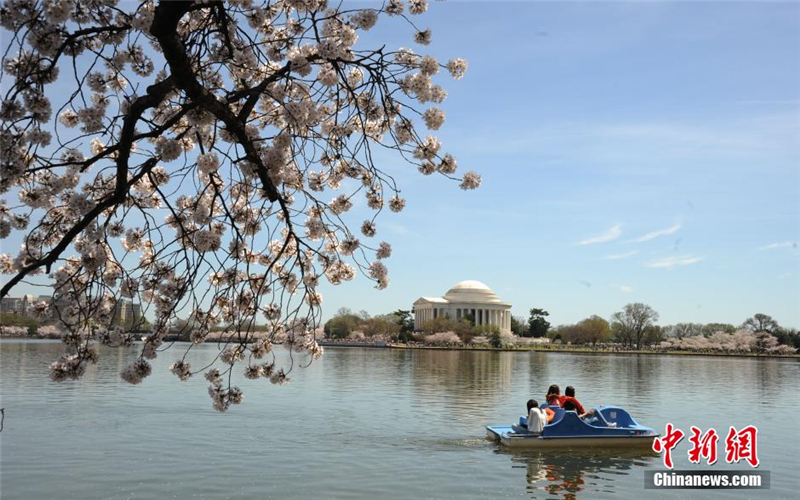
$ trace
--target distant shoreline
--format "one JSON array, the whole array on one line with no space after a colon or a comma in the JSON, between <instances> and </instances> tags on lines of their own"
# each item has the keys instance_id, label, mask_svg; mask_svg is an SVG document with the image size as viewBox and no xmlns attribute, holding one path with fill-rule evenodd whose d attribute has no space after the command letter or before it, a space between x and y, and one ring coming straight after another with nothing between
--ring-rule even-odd
<instances>
[{"instance_id":1,"label":"distant shoreline","mask_svg":"<svg viewBox=\"0 0 800 500\"><path fill-rule=\"evenodd\" d=\"M508 352L531 352L573 354L610 355L643 355L666 356L698 356L752 358L763 359L794 359L800 361L800 353L785 355L749 353L717 353L711 352L677 351L629 350L623 351L577 348L546 348L529 346L494 348L486 346L450 346L446 347L436 346L397 344L382 342L330 342L322 341L318 344L326 348L354 348L377 349L422 350L455 351ZM35 341L41 341L46 340L59 341L55 338L37 338L1 335L0 340ZM189 342L173 338L164 340L165 342L178 343ZM216 339L208 342L226 342L233 339Z\"/></svg>"},{"instance_id":2,"label":"distant shoreline","mask_svg":"<svg viewBox=\"0 0 800 500\"><path fill-rule=\"evenodd\" d=\"M614 355L646 355L695 356L727 357L793 359L800 360L800 354L782 355L775 355L751 353L721 353L686 351L667 351L635 350L623 351L571 348L511 347L497 348L478 346L470 347L466 346L458 347L450 347L396 344L377 345L370 343L353 343L323 342L319 344L324 347L369 348L380 348L414 350L464 351L513 352L530 352L601 355L605 354Z\"/></svg>"}]
</instances>

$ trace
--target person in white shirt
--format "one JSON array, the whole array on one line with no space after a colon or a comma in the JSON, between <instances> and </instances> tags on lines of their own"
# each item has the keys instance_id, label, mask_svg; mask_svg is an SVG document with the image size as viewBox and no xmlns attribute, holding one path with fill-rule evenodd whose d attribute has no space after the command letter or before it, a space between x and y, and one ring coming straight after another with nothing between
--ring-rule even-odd
<instances>
[{"instance_id":1,"label":"person in white shirt","mask_svg":"<svg viewBox=\"0 0 800 500\"><path fill-rule=\"evenodd\" d=\"M528 414L527 419L527 427L529 432L537 434L541 434L542 430L547 423L547 415L545 411L539 408L539 406L536 400L531 399L527 403Z\"/></svg>"}]
</instances>

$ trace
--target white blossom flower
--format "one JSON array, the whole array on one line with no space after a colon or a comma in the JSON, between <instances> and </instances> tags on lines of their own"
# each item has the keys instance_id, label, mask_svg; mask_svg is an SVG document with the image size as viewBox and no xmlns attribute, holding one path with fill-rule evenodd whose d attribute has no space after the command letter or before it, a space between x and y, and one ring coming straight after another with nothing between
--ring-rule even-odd
<instances>
[{"instance_id":1,"label":"white blossom flower","mask_svg":"<svg viewBox=\"0 0 800 500\"><path fill-rule=\"evenodd\" d=\"M372 221L364 221L361 227L361 231L365 236L370 237L375 236L376 232L376 224Z\"/></svg>"},{"instance_id":2,"label":"white blossom flower","mask_svg":"<svg viewBox=\"0 0 800 500\"><path fill-rule=\"evenodd\" d=\"M282 367L276 371L272 372L272 373L269 377L272 384L279 385L283 385L289 382L289 380L284 371Z\"/></svg>"},{"instance_id":3,"label":"white blossom flower","mask_svg":"<svg viewBox=\"0 0 800 500\"><path fill-rule=\"evenodd\" d=\"M456 58L451 60L447 64L447 68L453 78L457 80L463 78L468 66L467 61L462 58Z\"/></svg>"},{"instance_id":4,"label":"white blossom flower","mask_svg":"<svg viewBox=\"0 0 800 500\"><path fill-rule=\"evenodd\" d=\"M412 14L418 15L423 13L427 11L428 7L427 0L409 0L408 4L409 6L409 12Z\"/></svg>"},{"instance_id":5,"label":"white blossom flower","mask_svg":"<svg viewBox=\"0 0 800 500\"><path fill-rule=\"evenodd\" d=\"M333 199L330 205L331 211L336 214L339 215L347 211L352 207L352 203L346 195L341 195Z\"/></svg>"},{"instance_id":6,"label":"white blossom flower","mask_svg":"<svg viewBox=\"0 0 800 500\"><path fill-rule=\"evenodd\" d=\"M464 174L460 187L465 190L470 190L478 188L481 184L481 179L480 175L474 172L470 171Z\"/></svg>"},{"instance_id":7,"label":"white blossom flower","mask_svg":"<svg viewBox=\"0 0 800 500\"><path fill-rule=\"evenodd\" d=\"M121 378L127 382L134 385L141 383L143 379L150 375L152 371L150 364L144 358L140 358L125 368L124 368L120 374Z\"/></svg>"},{"instance_id":8,"label":"white blossom flower","mask_svg":"<svg viewBox=\"0 0 800 500\"><path fill-rule=\"evenodd\" d=\"M432 130L438 130L444 122L445 118L445 113L441 109L435 108L429 108L424 112L423 117L427 127Z\"/></svg>"},{"instance_id":9,"label":"white blossom flower","mask_svg":"<svg viewBox=\"0 0 800 500\"><path fill-rule=\"evenodd\" d=\"M209 174L215 171L219 168L219 160L217 156L214 152L207 152L207 153L199 155L197 160L197 164L200 171L205 174Z\"/></svg>"},{"instance_id":10,"label":"white blossom flower","mask_svg":"<svg viewBox=\"0 0 800 500\"><path fill-rule=\"evenodd\" d=\"M423 160L430 160L435 158L441 146L437 138L432 136L427 136L424 142L419 143L413 154L416 159Z\"/></svg>"},{"instance_id":11,"label":"white blossom flower","mask_svg":"<svg viewBox=\"0 0 800 500\"><path fill-rule=\"evenodd\" d=\"M272 344L267 340L263 339L259 339L250 346L251 352L256 359L260 359L264 357L267 353L271 352L272 348Z\"/></svg>"},{"instance_id":12,"label":"white blossom flower","mask_svg":"<svg viewBox=\"0 0 800 500\"><path fill-rule=\"evenodd\" d=\"M402 14L404 9L404 5L402 0L389 0L388 4L386 5L385 10L389 15L396 16Z\"/></svg>"},{"instance_id":13,"label":"white blossom flower","mask_svg":"<svg viewBox=\"0 0 800 500\"><path fill-rule=\"evenodd\" d=\"M417 31L414 38L415 42L426 46L430 44L431 40L431 29L426 29L421 31Z\"/></svg>"},{"instance_id":14,"label":"white blossom flower","mask_svg":"<svg viewBox=\"0 0 800 500\"><path fill-rule=\"evenodd\" d=\"M190 368L190 364L186 362L182 361L177 361L170 366L170 371L174 374L179 377L180 380L185 381L190 378L192 374Z\"/></svg>"},{"instance_id":15,"label":"white blossom flower","mask_svg":"<svg viewBox=\"0 0 800 500\"><path fill-rule=\"evenodd\" d=\"M391 211L398 213L404 209L406 202L406 200L397 196L395 196L390 199L389 204Z\"/></svg>"},{"instance_id":16,"label":"white blossom flower","mask_svg":"<svg viewBox=\"0 0 800 500\"><path fill-rule=\"evenodd\" d=\"M377 11L370 9L364 9L350 16L350 21L355 25L360 28L364 30L368 30L376 24L378 17Z\"/></svg>"},{"instance_id":17,"label":"white blossom flower","mask_svg":"<svg viewBox=\"0 0 800 500\"><path fill-rule=\"evenodd\" d=\"M447 175L451 175L455 173L457 169L457 164L456 160L453 156L446 153L438 167L439 172Z\"/></svg>"},{"instance_id":18,"label":"white blossom flower","mask_svg":"<svg viewBox=\"0 0 800 500\"><path fill-rule=\"evenodd\" d=\"M376 280L378 284L377 284L376 288L383 289L387 287L389 283L388 276L388 271L385 265L379 260L372 263L369 268L369 273L370 277Z\"/></svg>"},{"instance_id":19,"label":"white blossom flower","mask_svg":"<svg viewBox=\"0 0 800 500\"><path fill-rule=\"evenodd\" d=\"M220 373L216 368L211 368L206 372L204 376L205 376L206 380L213 384L213 385L218 386L222 384L222 381Z\"/></svg>"},{"instance_id":20,"label":"white blossom flower","mask_svg":"<svg viewBox=\"0 0 800 500\"><path fill-rule=\"evenodd\" d=\"M390 244L386 242L381 242L377 251L376 252L376 259L385 259L391 257L392 249Z\"/></svg>"},{"instance_id":21,"label":"white blossom flower","mask_svg":"<svg viewBox=\"0 0 800 500\"><path fill-rule=\"evenodd\" d=\"M59 116L59 121L65 126L71 128L77 126L80 122L78 114L72 109L68 108L63 111Z\"/></svg>"},{"instance_id":22,"label":"white blossom flower","mask_svg":"<svg viewBox=\"0 0 800 500\"><path fill-rule=\"evenodd\" d=\"M173 139L169 139L161 137L157 142L156 147L156 153L160 156L162 160L168 162L177 159L180 155L183 149L180 141Z\"/></svg>"},{"instance_id":23,"label":"white blossom flower","mask_svg":"<svg viewBox=\"0 0 800 500\"><path fill-rule=\"evenodd\" d=\"M261 371L261 366L257 365L250 365L245 368L244 374L246 378L253 380L260 378L262 375Z\"/></svg>"},{"instance_id":24,"label":"white blossom flower","mask_svg":"<svg viewBox=\"0 0 800 500\"><path fill-rule=\"evenodd\" d=\"M435 75L439 70L439 64L437 60L431 56L424 56L420 62L420 69L423 74L429 76Z\"/></svg>"}]
</instances>

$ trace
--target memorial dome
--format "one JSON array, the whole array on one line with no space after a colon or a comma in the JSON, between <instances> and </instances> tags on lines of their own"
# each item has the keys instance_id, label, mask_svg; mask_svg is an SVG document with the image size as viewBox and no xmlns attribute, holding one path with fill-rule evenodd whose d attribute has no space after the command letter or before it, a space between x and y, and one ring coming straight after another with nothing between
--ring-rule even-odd
<instances>
[{"instance_id":1,"label":"memorial dome","mask_svg":"<svg viewBox=\"0 0 800 500\"><path fill-rule=\"evenodd\" d=\"M481 282L473 280L466 280L458 283L451 288L443 297L451 302L470 303L501 303L500 299L488 286Z\"/></svg>"}]
</instances>

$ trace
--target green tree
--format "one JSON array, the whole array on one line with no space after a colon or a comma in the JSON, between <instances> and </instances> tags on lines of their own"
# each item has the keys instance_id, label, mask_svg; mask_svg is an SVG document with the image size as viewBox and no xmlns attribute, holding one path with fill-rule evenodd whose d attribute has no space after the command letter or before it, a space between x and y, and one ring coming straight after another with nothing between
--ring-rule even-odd
<instances>
[{"instance_id":1,"label":"green tree","mask_svg":"<svg viewBox=\"0 0 800 500\"><path fill-rule=\"evenodd\" d=\"M393 314L399 327L398 338L399 342L408 342L413 339L412 335L414 328L414 320L412 315L412 311L398 309Z\"/></svg>"},{"instance_id":2,"label":"green tree","mask_svg":"<svg viewBox=\"0 0 800 500\"><path fill-rule=\"evenodd\" d=\"M567 331L572 325L559 325L555 327L548 330L547 336L550 340L552 342L563 339L564 335Z\"/></svg>"},{"instance_id":3,"label":"green tree","mask_svg":"<svg viewBox=\"0 0 800 500\"><path fill-rule=\"evenodd\" d=\"M622 311L617 312L612 315L612 331L617 340L628 346L634 346L638 349L641 348L642 342L648 329L657 321L659 316L657 312L648 305L641 303L632 303L625 306Z\"/></svg>"},{"instance_id":4,"label":"green tree","mask_svg":"<svg viewBox=\"0 0 800 500\"><path fill-rule=\"evenodd\" d=\"M358 328L367 336L386 335L393 337L397 335L400 329L396 317L392 314L385 315L379 315L365 320L361 322Z\"/></svg>"},{"instance_id":5,"label":"green tree","mask_svg":"<svg viewBox=\"0 0 800 500\"><path fill-rule=\"evenodd\" d=\"M576 325L580 333L582 343L590 343L595 346L599 342L610 340L611 336L611 331L609 323L604 319L596 315L590 317L583 320Z\"/></svg>"},{"instance_id":6,"label":"green tree","mask_svg":"<svg viewBox=\"0 0 800 500\"><path fill-rule=\"evenodd\" d=\"M528 331L530 337L542 337L546 336L551 324L545 319L549 314L546 310L537 308L530 309L530 315L528 321L529 328Z\"/></svg>"},{"instance_id":7,"label":"green tree","mask_svg":"<svg viewBox=\"0 0 800 500\"><path fill-rule=\"evenodd\" d=\"M347 338L351 333L357 329L362 319L357 315L353 314L349 309L343 308L336 313L338 314L326 322L324 326L324 331L327 338Z\"/></svg>"},{"instance_id":8,"label":"green tree","mask_svg":"<svg viewBox=\"0 0 800 500\"><path fill-rule=\"evenodd\" d=\"M476 326L475 315L471 312L470 312L464 316L463 321L469 322L468 323L472 326Z\"/></svg>"},{"instance_id":9,"label":"green tree","mask_svg":"<svg viewBox=\"0 0 800 500\"><path fill-rule=\"evenodd\" d=\"M454 326L452 321L446 318L442 317L438 317L426 321L421 325L421 329L424 334L430 334L442 332L452 331Z\"/></svg>"},{"instance_id":10,"label":"green tree","mask_svg":"<svg viewBox=\"0 0 800 500\"><path fill-rule=\"evenodd\" d=\"M574 344L580 344L585 343L582 330L578 326L573 324L574 325L560 325L558 328L558 335L560 339L564 342Z\"/></svg>"},{"instance_id":11,"label":"green tree","mask_svg":"<svg viewBox=\"0 0 800 500\"><path fill-rule=\"evenodd\" d=\"M38 326L39 323L33 318L26 316L13 313L2 313L0 316L0 325L5 326L14 326L29 327Z\"/></svg>"},{"instance_id":12,"label":"green tree","mask_svg":"<svg viewBox=\"0 0 800 500\"><path fill-rule=\"evenodd\" d=\"M523 337L527 336L527 332L528 328L526 323L523 317L511 316L511 330L515 335Z\"/></svg>"},{"instance_id":13,"label":"green tree","mask_svg":"<svg viewBox=\"0 0 800 500\"><path fill-rule=\"evenodd\" d=\"M780 344L790 346L796 348L800 348L800 335L796 329L792 328L779 328L774 334Z\"/></svg>"},{"instance_id":14,"label":"green tree","mask_svg":"<svg viewBox=\"0 0 800 500\"><path fill-rule=\"evenodd\" d=\"M411 311L398 309L393 314L397 319L396 321L400 328L400 333L411 333L414 328L414 323Z\"/></svg>"},{"instance_id":15,"label":"green tree","mask_svg":"<svg viewBox=\"0 0 800 500\"><path fill-rule=\"evenodd\" d=\"M503 342L500 330L497 326L492 325L490 329L489 341L491 346L496 349L499 349L503 347Z\"/></svg>"},{"instance_id":16,"label":"green tree","mask_svg":"<svg viewBox=\"0 0 800 500\"><path fill-rule=\"evenodd\" d=\"M665 331L664 333L665 328L657 325L651 325L645 330L642 342L648 346L652 346L661 342L666 339Z\"/></svg>"}]
</instances>

